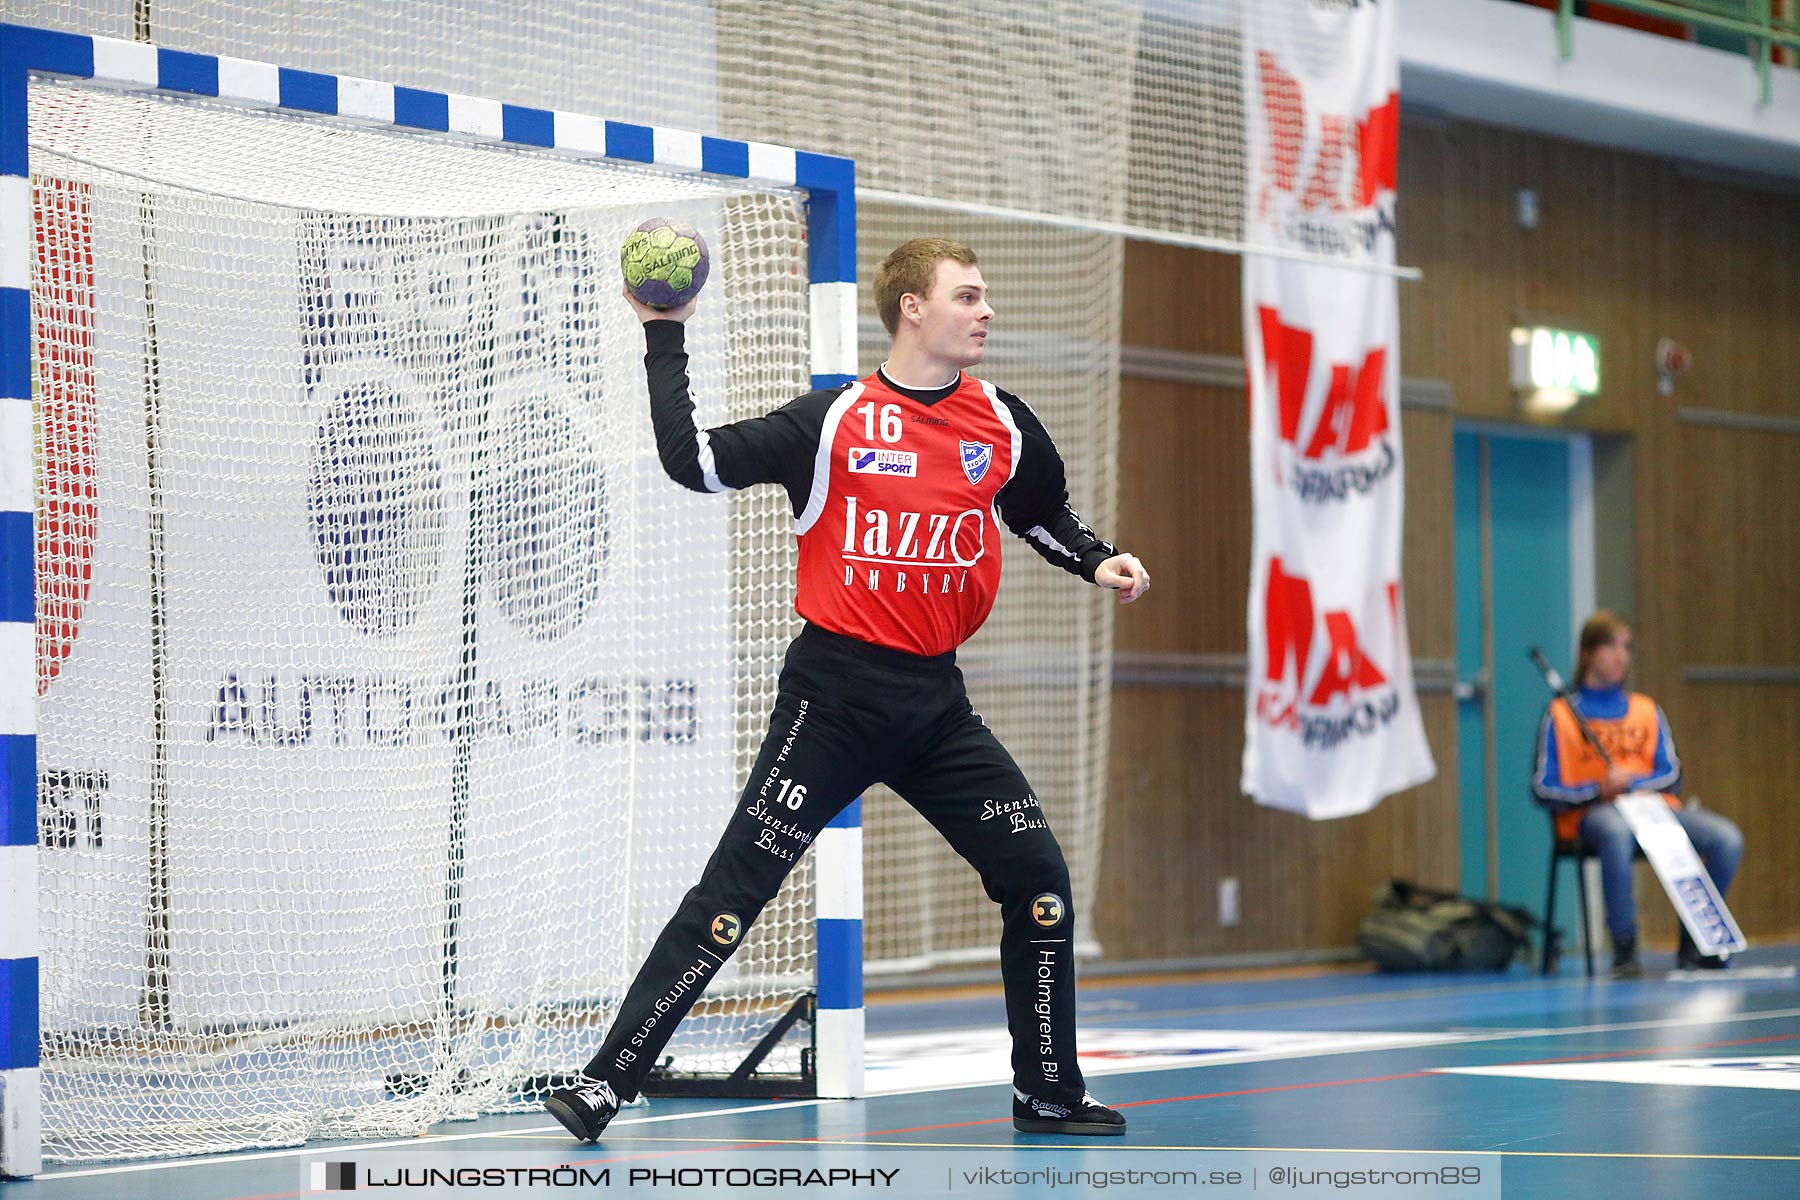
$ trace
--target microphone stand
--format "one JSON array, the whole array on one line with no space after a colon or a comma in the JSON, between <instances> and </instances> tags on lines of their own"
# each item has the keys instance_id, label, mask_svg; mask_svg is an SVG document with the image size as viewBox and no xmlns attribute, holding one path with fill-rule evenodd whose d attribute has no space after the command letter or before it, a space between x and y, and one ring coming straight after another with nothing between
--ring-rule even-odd
<instances>
[{"instance_id":1,"label":"microphone stand","mask_svg":"<svg viewBox=\"0 0 1800 1200\"><path fill-rule=\"evenodd\" d=\"M1565 700L1585 740L1610 770L1615 764L1575 702L1576 688L1566 683L1542 653L1540 648L1533 646L1529 651L1530 658L1543 676L1546 683L1555 695Z\"/></svg>"}]
</instances>

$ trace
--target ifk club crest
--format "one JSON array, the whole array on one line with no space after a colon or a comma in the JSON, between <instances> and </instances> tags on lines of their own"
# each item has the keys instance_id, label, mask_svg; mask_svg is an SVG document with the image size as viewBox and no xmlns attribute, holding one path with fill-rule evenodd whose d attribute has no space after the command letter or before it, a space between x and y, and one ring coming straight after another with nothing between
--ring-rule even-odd
<instances>
[{"instance_id":1,"label":"ifk club crest","mask_svg":"<svg viewBox=\"0 0 1800 1200\"><path fill-rule=\"evenodd\" d=\"M971 484L979 484L991 465L993 454L993 445L989 443L979 443L959 440L961 466L966 476Z\"/></svg>"}]
</instances>

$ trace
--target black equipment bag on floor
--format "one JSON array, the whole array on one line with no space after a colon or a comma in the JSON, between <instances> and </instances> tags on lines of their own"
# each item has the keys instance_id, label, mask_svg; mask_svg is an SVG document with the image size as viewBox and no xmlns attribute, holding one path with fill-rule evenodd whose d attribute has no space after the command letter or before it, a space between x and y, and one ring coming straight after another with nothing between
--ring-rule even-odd
<instances>
[{"instance_id":1,"label":"black equipment bag on floor","mask_svg":"<svg viewBox=\"0 0 1800 1200\"><path fill-rule=\"evenodd\" d=\"M1505 969L1529 941L1531 929L1539 923L1525 910L1426 888L1404 880L1392 880L1376 893L1374 910L1362 921L1357 938L1359 949L1383 971L1472 971Z\"/></svg>"}]
</instances>

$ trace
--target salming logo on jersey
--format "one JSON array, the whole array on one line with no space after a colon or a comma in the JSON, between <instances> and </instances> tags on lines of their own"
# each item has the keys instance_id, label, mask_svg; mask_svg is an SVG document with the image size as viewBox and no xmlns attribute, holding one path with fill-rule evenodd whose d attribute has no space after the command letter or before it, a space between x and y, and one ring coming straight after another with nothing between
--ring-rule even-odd
<instances>
[{"instance_id":1,"label":"salming logo on jersey","mask_svg":"<svg viewBox=\"0 0 1800 1200\"><path fill-rule=\"evenodd\" d=\"M927 406L888 387L877 374L845 390L826 416L809 505L796 523L801 543L797 609L808 619L835 632L914 653L936 654L951 650L975 632L990 612L1000 573L995 497L1016 466L1020 438L1011 416L988 385L966 376L951 394ZM937 424L906 420L928 411Z\"/></svg>"}]
</instances>

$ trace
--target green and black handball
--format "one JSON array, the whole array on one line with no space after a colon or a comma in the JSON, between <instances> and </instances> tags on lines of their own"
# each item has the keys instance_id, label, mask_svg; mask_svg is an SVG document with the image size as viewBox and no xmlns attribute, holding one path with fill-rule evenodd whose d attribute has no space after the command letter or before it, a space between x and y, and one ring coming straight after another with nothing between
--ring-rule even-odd
<instances>
[{"instance_id":1,"label":"green and black handball","mask_svg":"<svg viewBox=\"0 0 1800 1200\"><path fill-rule=\"evenodd\" d=\"M708 278L709 254L705 241L691 223L664 217L655 217L643 222L628 236L621 249L621 265L626 285L640 302L652 308L666 310L683 306L697 294Z\"/></svg>"}]
</instances>

